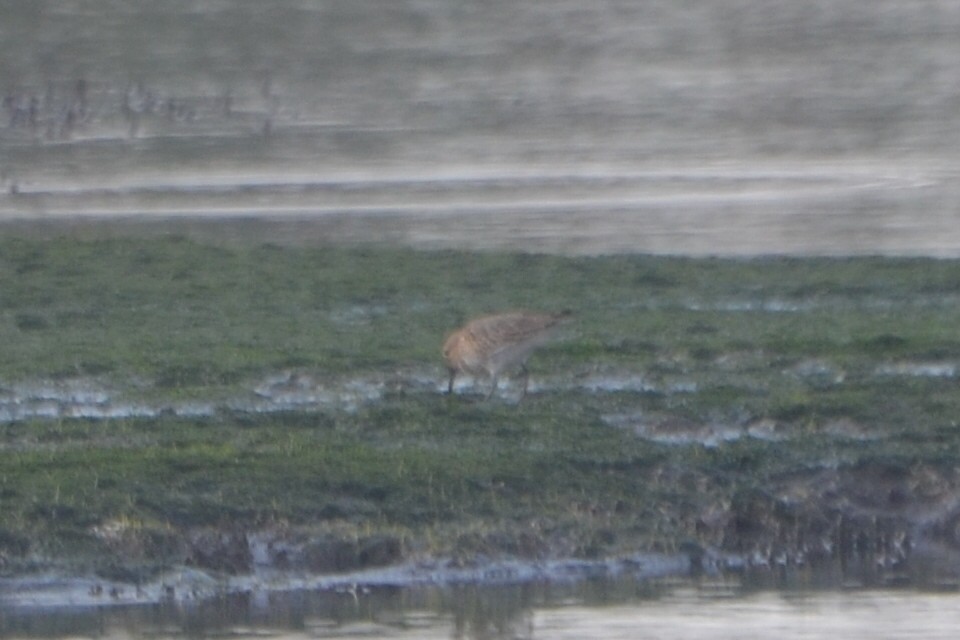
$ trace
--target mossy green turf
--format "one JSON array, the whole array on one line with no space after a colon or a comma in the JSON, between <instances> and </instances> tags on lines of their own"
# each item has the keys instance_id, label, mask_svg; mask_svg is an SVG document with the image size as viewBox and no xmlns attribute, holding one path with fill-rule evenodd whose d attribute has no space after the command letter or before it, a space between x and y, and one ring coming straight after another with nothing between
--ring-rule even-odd
<instances>
[{"instance_id":1,"label":"mossy green turf","mask_svg":"<svg viewBox=\"0 0 960 640\"><path fill-rule=\"evenodd\" d=\"M960 361L960 262L922 259L692 259L648 256L564 257L505 253L426 252L380 247L213 246L182 237L87 239L10 237L0 238L0 380L3 384L90 376L149 398L209 398L249 391L252 382L279 370L297 369L319 376L359 377L416 370L437 378L437 392L396 390L355 410L333 408L266 414L223 411L208 418L40 419L0 424L0 566L12 570L14 556L55 558L104 553L93 527L118 520L166 531L208 526L259 528L287 524L397 533L424 552L453 553L463 544L482 550L493 532L531 533L558 552L586 555L642 548L671 548L696 536L696 519L709 506L794 471L873 459L956 464L960 399L956 377L880 375L883 365ZM576 319L561 340L540 350L531 361L532 376L569 382L532 394L518 406L508 394L487 401L439 394L444 375L438 351L445 333L473 314L517 307L575 311ZM792 428L783 442L744 438L712 446L655 444L608 418L641 412L708 424L780 420ZM643 376L651 390L594 390L575 381L597 373ZM857 422L875 439L854 439L822 429L829 419Z\"/></svg>"}]
</instances>

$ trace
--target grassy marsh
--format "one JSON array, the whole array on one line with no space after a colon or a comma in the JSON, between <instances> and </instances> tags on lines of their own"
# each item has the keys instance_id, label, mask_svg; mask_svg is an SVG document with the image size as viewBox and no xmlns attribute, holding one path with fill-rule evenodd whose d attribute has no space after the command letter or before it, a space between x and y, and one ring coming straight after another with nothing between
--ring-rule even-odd
<instances>
[{"instance_id":1,"label":"grassy marsh","mask_svg":"<svg viewBox=\"0 0 960 640\"><path fill-rule=\"evenodd\" d=\"M914 491L919 470L935 477L940 496L951 486L958 453L960 262L917 259L694 259L640 256L581 258L505 253L426 252L380 247L217 246L181 237L79 239L8 236L0 238L0 392L14 404L17 385L92 381L110 397L95 402L163 403L207 399L215 409L205 415L168 412L93 420L57 414L8 420L0 426L0 570L10 573L55 560L103 565L107 557L150 569L192 560L186 532L205 530L299 530L358 539L387 534L400 540L405 553L598 556L640 549L676 549L687 542L739 549L745 505L759 495L781 506L797 504L795 477L854 469L894 469ZM535 391L518 407L511 389L488 403L467 390L445 397L439 349L444 334L473 314L512 307L575 310L577 322L530 361ZM280 371L304 376L308 389L317 384L376 385L376 393L348 407L305 402L298 409L263 412L238 408L223 399L253 396L256 386Z\"/></svg>"}]
</instances>

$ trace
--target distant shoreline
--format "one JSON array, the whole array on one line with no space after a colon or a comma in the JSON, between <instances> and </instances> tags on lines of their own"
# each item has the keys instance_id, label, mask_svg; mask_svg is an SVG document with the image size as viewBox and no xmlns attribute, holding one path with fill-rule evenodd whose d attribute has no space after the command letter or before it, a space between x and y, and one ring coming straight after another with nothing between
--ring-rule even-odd
<instances>
[{"instance_id":1,"label":"distant shoreline","mask_svg":"<svg viewBox=\"0 0 960 640\"><path fill-rule=\"evenodd\" d=\"M762 256L878 256L960 258L960 213L949 204L958 198L955 171L941 159L918 157L906 166L869 157L768 159L755 157L738 160L607 165L590 163L568 166L545 163L528 166L484 164L393 166L340 169L279 167L246 171L166 169L158 174L119 176L92 173L84 181L51 176L17 184L17 193L0 193L0 231L46 235L69 233L93 237L181 234L207 242L235 244L270 243L290 246L372 244L428 250L512 251L576 256L627 254L739 257Z\"/></svg>"},{"instance_id":2,"label":"distant shoreline","mask_svg":"<svg viewBox=\"0 0 960 640\"><path fill-rule=\"evenodd\" d=\"M106 214L98 213L0 216L0 233L47 237L69 234L82 238L182 235L205 243L242 245L269 243L285 246L362 245L400 246L423 250L509 251L577 256L631 254L701 257L851 257L862 256L960 258L960 225L942 229L940 224L925 229L919 220L913 229L907 219L871 230L831 232L838 222L827 214L814 215L801 227L791 228L792 221L759 214L727 220L727 215L709 211L685 215L685 224L675 227L637 212L558 212L519 216L507 212L477 215L469 213L312 213L212 212Z\"/></svg>"}]
</instances>

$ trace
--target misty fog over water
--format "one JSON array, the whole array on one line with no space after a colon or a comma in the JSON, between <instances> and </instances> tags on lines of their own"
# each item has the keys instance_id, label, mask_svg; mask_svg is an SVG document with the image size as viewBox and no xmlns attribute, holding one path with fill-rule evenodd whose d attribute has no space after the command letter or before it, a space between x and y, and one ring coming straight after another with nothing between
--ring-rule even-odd
<instances>
[{"instance_id":1,"label":"misty fog over water","mask_svg":"<svg viewBox=\"0 0 960 640\"><path fill-rule=\"evenodd\" d=\"M0 26L0 169L3 179L0 218L24 220L68 216L129 216L137 220L203 215L283 220L289 226L273 230L280 240L340 239L400 242L420 247L507 248L568 252L895 254L960 255L957 176L960 144L960 5L947 1L701 2L602 0L596 2L314 1L196 2L17 2L6 8Z\"/></svg>"}]
</instances>

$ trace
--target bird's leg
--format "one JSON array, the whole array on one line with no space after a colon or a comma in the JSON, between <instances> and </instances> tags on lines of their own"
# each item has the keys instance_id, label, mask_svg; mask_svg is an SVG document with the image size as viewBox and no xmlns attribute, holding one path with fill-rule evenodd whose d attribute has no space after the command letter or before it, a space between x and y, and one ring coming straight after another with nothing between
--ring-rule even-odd
<instances>
[{"instance_id":1,"label":"bird's leg","mask_svg":"<svg viewBox=\"0 0 960 640\"><path fill-rule=\"evenodd\" d=\"M523 380L522 392L520 398L520 402L524 399L527 393L529 380L529 371L524 363L521 367L521 373Z\"/></svg>"},{"instance_id":2,"label":"bird's leg","mask_svg":"<svg viewBox=\"0 0 960 640\"><path fill-rule=\"evenodd\" d=\"M492 383L491 388L486 397L485 400L489 400L494 394L497 388L498 378L495 373L492 377Z\"/></svg>"},{"instance_id":3,"label":"bird's leg","mask_svg":"<svg viewBox=\"0 0 960 640\"><path fill-rule=\"evenodd\" d=\"M453 393L454 385L454 381L457 374L457 370L452 368L448 371L450 372L447 394L449 395Z\"/></svg>"}]
</instances>

